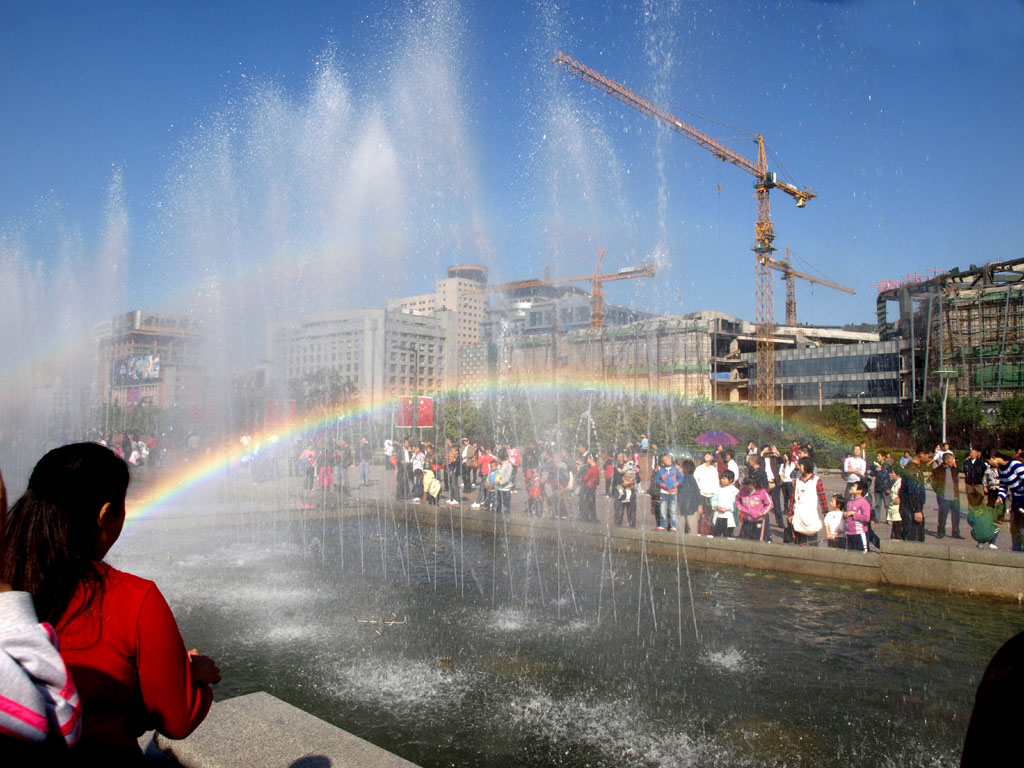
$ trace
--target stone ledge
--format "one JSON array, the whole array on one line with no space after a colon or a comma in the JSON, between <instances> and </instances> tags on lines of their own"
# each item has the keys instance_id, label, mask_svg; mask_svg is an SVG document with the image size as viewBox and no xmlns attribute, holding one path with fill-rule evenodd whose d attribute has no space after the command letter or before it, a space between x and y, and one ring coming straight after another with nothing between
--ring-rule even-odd
<instances>
[{"instance_id":1,"label":"stone ledge","mask_svg":"<svg viewBox=\"0 0 1024 768\"><path fill-rule=\"evenodd\" d=\"M513 514L502 521L483 511L464 508L451 512L456 525L487 534L497 529L499 536L534 537L550 541L559 538L575 545L601 549L608 542L615 551L637 553L644 547L650 555L672 558L682 555L684 546L688 561L783 572L849 581L925 589L1014 600L1024 604L1024 560L1020 553L883 539L881 553L865 554L820 546L803 547L738 539L723 539L585 523ZM409 504L404 510L406 514L418 516L420 523L433 524L434 514L420 515ZM449 516L443 508L436 513L447 525Z\"/></svg>"},{"instance_id":2,"label":"stone ledge","mask_svg":"<svg viewBox=\"0 0 1024 768\"><path fill-rule=\"evenodd\" d=\"M173 740L158 734L155 739L157 746L185 768L328 768L417 768L414 764L264 692L258 692L215 703L203 724L185 740Z\"/></svg>"}]
</instances>

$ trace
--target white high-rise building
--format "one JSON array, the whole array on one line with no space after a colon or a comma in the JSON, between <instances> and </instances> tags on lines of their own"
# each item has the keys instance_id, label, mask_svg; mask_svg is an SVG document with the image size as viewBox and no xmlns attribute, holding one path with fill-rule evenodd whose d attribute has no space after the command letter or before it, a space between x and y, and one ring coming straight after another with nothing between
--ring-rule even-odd
<instances>
[{"instance_id":1,"label":"white high-rise building","mask_svg":"<svg viewBox=\"0 0 1024 768\"><path fill-rule=\"evenodd\" d=\"M447 311L455 314L457 325L456 346L461 347L479 343L481 325L484 319L487 302L485 294L465 295L471 291L478 290L487 285L488 271L486 267L478 265L453 265L448 268L448 277L437 281L434 293L395 299L388 302L388 310L416 315L431 316L436 312Z\"/></svg>"},{"instance_id":2,"label":"white high-rise building","mask_svg":"<svg viewBox=\"0 0 1024 768\"><path fill-rule=\"evenodd\" d=\"M303 379L324 369L333 370L345 381L351 383L362 397L373 403L400 396L418 394L429 395L454 386L457 373L457 347L448 341L456 334L456 318L453 312L441 311L426 315L380 309L346 309L312 313L300 318L296 325L273 327L269 334L271 367L274 392L288 393L290 382Z\"/></svg>"}]
</instances>

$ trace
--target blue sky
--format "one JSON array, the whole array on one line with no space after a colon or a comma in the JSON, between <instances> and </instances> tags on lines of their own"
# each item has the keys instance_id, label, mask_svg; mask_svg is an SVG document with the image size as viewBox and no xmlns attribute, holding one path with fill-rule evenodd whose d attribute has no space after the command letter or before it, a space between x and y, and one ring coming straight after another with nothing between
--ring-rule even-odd
<instances>
[{"instance_id":1,"label":"blue sky","mask_svg":"<svg viewBox=\"0 0 1024 768\"><path fill-rule=\"evenodd\" d=\"M215 297L223 312L251 311L255 326L310 308L380 304L387 296L423 292L451 261L486 262L497 280L539 275L548 261L554 274L586 273L603 246L611 270L654 254L663 268L657 280L621 282L608 290L612 301L654 311L718 309L753 320L753 226L756 214L750 177L548 63L559 48L721 139L761 132L781 162L769 165L820 195L800 211L781 193L771 198L779 248L792 247L799 267L857 289L856 297L798 285L799 319L815 323L872 322L876 282L885 278L1017 257L1024 155L1017 147L1024 116L1024 4L1016 0L976 3L899 0L739 2L344 3L57 3L8 1L0 9L0 89L5 116L0 125L0 229L21 245L14 258L55 270L69 260L71 273L101 270L114 208L125 220L116 302L176 311L200 297ZM783 287L776 281L776 318L783 318ZM730 145L753 158L752 141L731 141ZM54 229L74 247L55 245Z\"/></svg>"}]
</instances>

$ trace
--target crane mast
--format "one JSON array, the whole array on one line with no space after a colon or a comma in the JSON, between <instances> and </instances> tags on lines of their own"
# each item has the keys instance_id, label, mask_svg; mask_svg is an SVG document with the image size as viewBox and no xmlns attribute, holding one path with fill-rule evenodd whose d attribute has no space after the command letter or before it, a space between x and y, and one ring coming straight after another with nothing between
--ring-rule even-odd
<instances>
[{"instance_id":1,"label":"crane mast","mask_svg":"<svg viewBox=\"0 0 1024 768\"><path fill-rule=\"evenodd\" d=\"M753 250L755 254L756 365L755 402L760 409L771 409L774 398L774 319L772 270L777 268L773 259L775 232L770 216L769 191L774 188L780 189L794 199L798 207L803 208L809 200L817 196L810 189L798 187L778 180L775 173L768 170L763 136L759 134L754 137L758 149L756 162L737 152L685 122L623 85L604 76L560 51L552 61L568 72L657 121L704 148L722 161L729 162L754 176L758 212Z\"/></svg>"},{"instance_id":2,"label":"crane mast","mask_svg":"<svg viewBox=\"0 0 1024 768\"><path fill-rule=\"evenodd\" d=\"M786 282L786 324L792 326L797 324L795 289L795 279L799 278L808 282L820 285L850 294L856 293L853 289L827 280L794 270L792 266L792 260L789 247L786 247L786 256L782 261L774 260L766 260L766 266L782 273L782 277Z\"/></svg>"}]
</instances>

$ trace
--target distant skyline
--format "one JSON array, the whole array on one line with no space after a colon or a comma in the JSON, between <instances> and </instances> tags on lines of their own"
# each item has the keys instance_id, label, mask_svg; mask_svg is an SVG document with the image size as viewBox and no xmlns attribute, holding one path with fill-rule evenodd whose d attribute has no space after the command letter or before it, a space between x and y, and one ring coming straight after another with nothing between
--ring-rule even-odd
<instances>
[{"instance_id":1,"label":"distant skyline","mask_svg":"<svg viewBox=\"0 0 1024 768\"><path fill-rule=\"evenodd\" d=\"M717 139L738 136L722 124L765 134L772 169L819 194L801 211L783 193L771 196L778 248L793 248L798 268L856 289L855 297L798 282L798 319L819 325L874 321L875 283L887 279L1018 256L1024 155L1017 149L1024 112L1024 4L1015 0L972 3L889 0L738 3L674 2L406 3L60 3L11 1L0 7L0 86L6 119L0 123L0 257L56 270L63 260L82 270L101 269L113 219L123 219L123 306L175 311L202 296L228 296L267 321L326 306L382 306L389 297L422 293L455 261L484 263L496 281L536 276L587 272L603 247L611 271L653 255L663 268L658 278L609 285L609 302L654 312L720 311L754 320L752 229L757 214L750 177L549 63L558 49L638 91ZM784 318L784 284L776 280L776 321ZM752 141L729 141L735 149L755 158Z\"/></svg>"}]
</instances>

